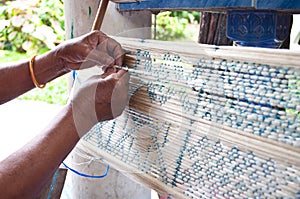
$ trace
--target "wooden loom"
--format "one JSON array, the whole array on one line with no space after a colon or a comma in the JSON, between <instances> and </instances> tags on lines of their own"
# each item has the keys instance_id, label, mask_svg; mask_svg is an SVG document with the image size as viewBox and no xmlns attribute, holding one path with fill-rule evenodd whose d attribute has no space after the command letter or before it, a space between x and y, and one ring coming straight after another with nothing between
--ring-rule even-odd
<instances>
[{"instance_id":1,"label":"wooden loom","mask_svg":"<svg viewBox=\"0 0 300 199\"><path fill-rule=\"evenodd\" d=\"M300 198L300 64L300 53L284 50L237 47L223 47L185 43L180 43L124 38L115 38L127 52L124 64L130 68L130 102L123 115L113 121L98 123L81 141L78 147L82 152L95 157L101 157L116 169L162 194L170 194L178 198L270 198L277 197Z\"/></svg>"}]
</instances>

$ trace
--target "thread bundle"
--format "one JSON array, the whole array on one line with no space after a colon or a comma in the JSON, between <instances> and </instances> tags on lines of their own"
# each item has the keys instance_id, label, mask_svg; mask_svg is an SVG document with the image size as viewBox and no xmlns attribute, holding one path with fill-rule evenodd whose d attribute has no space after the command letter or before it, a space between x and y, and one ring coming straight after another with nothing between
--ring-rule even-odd
<instances>
[{"instance_id":1,"label":"thread bundle","mask_svg":"<svg viewBox=\"0 0 300 199\"><path fill-rule=\"evenodd\" d=\"M94 127L83 139L84 143L95 151L94 155L103 155L105 159L118 169L135 178L161 193L172 194L177 197L196 198L266 198L283 197L296 198L300 197L300 77L299 67L269 64L250 62L214 57L186 55L183 47L181 54L171 52L159 53L154 49L139 49L134 51L130 47L131 53L127 56L126 63L131 72L130 89L130 102L123 114L115 120L101 123Z\"/></svg>"}]
</instances>

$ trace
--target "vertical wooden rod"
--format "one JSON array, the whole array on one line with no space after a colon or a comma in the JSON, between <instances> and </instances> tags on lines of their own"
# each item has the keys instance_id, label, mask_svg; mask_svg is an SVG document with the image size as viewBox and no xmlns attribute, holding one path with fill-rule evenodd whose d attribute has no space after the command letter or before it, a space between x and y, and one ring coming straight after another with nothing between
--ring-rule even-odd
<instances>
[{"instance_id":1,"label":"vertical wooden rod","mask_svg":"<svg viewBox=\"0 0 300 199\"><path fill-rule=\"evenodd\" d=\"M100 29L102 25L105 14L108 6L109 0L101 0L101 2L99 8L98 8L96 16L92 27L92 31L95 30L100 30Z\"/></svg>"}]
</instances>

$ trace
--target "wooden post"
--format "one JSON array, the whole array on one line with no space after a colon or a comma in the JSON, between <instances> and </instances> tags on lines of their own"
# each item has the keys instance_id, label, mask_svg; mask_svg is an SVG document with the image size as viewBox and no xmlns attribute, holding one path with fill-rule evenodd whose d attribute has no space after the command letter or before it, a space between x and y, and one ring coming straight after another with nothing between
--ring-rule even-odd
<instances>
[{"instance_id":1,"label":"wooden post","mask_svg":"<svg viewBox=\"0 0 300 199\"><path fill-rule=\"evenodd\" d=\"M199 43L205 44L222 45L232 45L232 41L226 37L226 14L224 13L203 12L201 12L201 13L200 20L200 24Z\"/></svg>"},{"instance_id":2,"label":"wooden post","mask_svg":"<svg viewBox=\"0 0 300 199\"><path fill-rule=\"evenodd\" d=\"M110 2L108 6L107 12L106 12L101 30L109 35L114 35L131 37L145 39L151 38L151 12L149 11L127 12L121 13L116 10L116 3ZM99 1L93 0L82 1L78 0L64 0L65 10L65 16L66 20L65 23L66 35L67 39L79 36L90 31L92 28L93 24L99 5Z\"/></svg>"},{"instance_id":3,"label":"wooden post","mask_svg":"<svg viewBox=\"0 0 300 199\"><path fill-rule=\"evenodd\" d=\"M142 185L135 182L129 179L120 172L110 167L108 176L103 179L92 179L81 177L68 171L66 182L71 198L112 198L116 199L127 198L135 199L144 198L150 199L151 195L150 189L146 188ZM114 2L109 2L105 16L101 13L104 17L104 20L101 29L104 33L113 36L120 36L147 39L151 38L151 12L149 11L130 12L120 13L116 10L116 6ZM65 20L66 35L67 39L76 37L91 31L100 1L92 0L88 0L84 1L80 0L64 0L66 22ZM78 171L92 175L99 175L104 173L107 166L96 159L100 157L88 157L86 155L82 155L79 151L84 152L87 147L83 144L78 144L74 151L70 154L67 163L73 168ZM70 87L73 85L73 79L71 76ZM88 164L78 164L78 163L86 162Z\"/></svg>"},{"instance_id":4,"label":"wooden post","mask_svg":"<svg viewBox=\"0 0 300 199\"><path fill-rule=\"evenodd\" d=\"M92 30L100 30L101 27L105 16L106 11L108 6L109 0L102 0L97 11L97 12L92 28Z\"/></svg>"},{"instance_id":5,"label":"wooden post","mask_svg":"<svg viewBox=\"0 0 300 199\"><path fill-rule=\"evenodd\" d=\"M291 33L290 48L293 50L300 50L300 14L296 14L298 15L293 15L293 23Z\"/></svg>"},{"instance_id":6,"label":"wooden post","mask_svg":"<svg viewBox=\"0 0 300 199\"><path fill-rule=\"evenodd\" d=\"M227 30L226 23L227 17L226 13L220 12L201 12L200 21L200 27L199 38L198 42L203 44L222 45L232 45L233 41L227 38L226 33L226 28ZM279 48L289 49L290 37L288 37L283 43L281 47ZM292 16L291 18L291 25L292 23Z\"/></svg>"}]
</instances>

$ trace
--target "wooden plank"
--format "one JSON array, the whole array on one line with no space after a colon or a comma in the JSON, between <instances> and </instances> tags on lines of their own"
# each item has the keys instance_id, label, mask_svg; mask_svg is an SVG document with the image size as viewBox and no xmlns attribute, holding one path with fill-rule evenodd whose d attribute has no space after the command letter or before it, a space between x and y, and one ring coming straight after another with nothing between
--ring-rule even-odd
<instances>
[{"instance_id":1,"label":"wooden plank","mask_svg":"<svg viewBox=\"0 0 300 199\"><path fill-rule=\"evenodd\" d=\"M278 66L285 66L294 67L300 69L300 51L293 51L285 49L271 49L265 48L245 47L223 46L219 46L202 44L182 42L154 41L156 40L144 40L129 38L113 37L122 44L125 49L135 51L138 47L143 50L152 50L162 54L170 52L174 53L181 54L188 57L199 57L197 58L206 57L231 60L237 60L245 62L253 62L262 64L266 64ZM182 52L182 49L185 49L185 52Z\"/></svg>"},{"instance_id":2,"label":"wooden plank","mask_svg":"<svg viewBox=\"0 0 300 199\"><path fill-rule=\"evenodd\" d=\"M266 9L283 10L292 10L290 11L295 12L299 13L300 5L300 1L298 0L279 0L275 1L271 0L257 0L256 8L259 9Z\"/></svg>"},{"instance_id":3,"label":"wooden plank","mask_svg":"<svg viewBox=\"0 0 300 199\"><path fill-rule=\"evenodd\" d=\"M200 28L198 42L202 44L223 45L232 45L233 41L228 38L227 39L226 31L227 27L226 26L227 18L227 14L223 13L209 12L201 12L200 21ZM214 18L217 18L214 16L218 16L218 21L216 21L216 27L211 27L214 22Z\"/></svg>"},{"instance_id":4,"label":"wooden plank","mask_svg":"<svg viewBox=\"0 0 300 199\"><path fill-rule=\"evenodd\" d=\"M77 149L80 150L85 154L86 154L91 157L99 157L99 153L108 162L107 163L111 165L114 169L118 170L123 173L122 174L127 176L131 179L135 180L154 190L160 194L161 195L167 195L171 193L176 198L187 198L184 194L179 191L177 187L177 192L174 192L175 187L171 187L161 182L159 179L153 178L153 176L147 174L127 164L120 160L115 158L112 154L110 154L103 150L102 149L100 153L98 148L94 146L90 145L87 147L83 141L82 141L77 144ZM122 172L122 171L126 171L127 172ZM83 151L82 149L84 149L84 152Z\"/></svg>"},{"instance_id":5,"label":"wooden plank","mask_svg":"<svg viewBox=\"0 0 300 199\"><path fill-rule=\"evenodd\" d=\"M300 74L300 51L292 51L284 49L273 49L261 48L245 47L223 46L219 46L180 42L174 42L151 40L142 40L131 38L114 37L126 49L129 55L131 50L133 52L137 49L146 50L152 52L159 53L157 54L177 53L181 56L189 59L190 60L195 59L195 60L203 58L215 59L238 60L242 62L246 62L272 65L277 66L282 66L295 67ZM291 147L284 144L281 145L274 141L254 135L248 135L242 131L237 130L230 128L222 127L223 135L227 134L222 140L229 143L233 143L246 150L252 151L263 156L266 152L270 157L282 162L292 162L296 165L300 166L300 148ZM130 67L134 62L134 58L127 54L127 59L125 60L125 64ZM208 127L215 125L201 120L203 123L202 127ZM253 143L261 143L262 149ZM198 118L194 118L196 122Z\"/></svg>"},{"instance_id":6,"label":"wooden plank","mask_svg":"<svg viewBox=\"0 0 300 199\"><path fill-rule=\"evenodd\" d=\"M48 198L51 199L55 199L60 198L64 185L67 173L67 169L65 168L59 168L57 174L54 174L53 178L50 180L44 188L36 199L44 199Z\"/></svg>"},{"instance_id":7,"label":"wooden plank","mask_svg":"<svg viewBox=\"0 0 300 199\"><path fill-rule=\"evenodd\" d=\"M119 3L132 2L140 2L140 0L109 0L115 3Z\"/></svg>"},{"instance_id":8,"label":"wooden plank","mask_svg":"<svg viewBox=\"0 0 300 199\"><path fill-rule=\"evenodd\" d=\"M271 0L264 1L266 0L246 0L242 1L234 0L203 0L193 1L171 0L162 0L164 1L156 0L143 0L139 1L129 0L130 1L122 0L112 0L115 2L119 2L118 9L121 11L144 10L199 10L206 11L204 10L211 11L215 10L218 11L223 12L230 9L267 9L284 11L294 13L300 13L300 1L296 0L292 0L288 1L284 0L279 0L275 1Z\"/></svg>"},{"instance_id":9,"label":"wooden plank","mask_svg":"<svg viewBox=\"0 0 300 199\"><path fill-rule=\"evenodd\" d=\"M189 86L187 81L176 78L172 79L174 67L168 68L157 63L152 64L149 71L145 67L148 61L163 59L165 54L179 55L183 64L184 71L192 70L193 63L197 63L201 59L211 61L227 60L241 63L246 62L261 64L274 65L278 69L288 67L293 69L293 75L300 75L300 52L278 49L271 49L225 46L223 47L193 43L177 42L171 42L114 37L123 47L126 51L125 65L129 67L132 77L131 81L133 88L138 88L131 96L129 104L130 109L126 109L123 115L112 123L106 123L85 139L78 145L83 152L93 157L101 157L113 167L134 179L157 191L162 195L171 194L177 198L192 198L188 193L196 194L194 198L198 198L197 194L211 196L210 189L219 190L223 189L223 193L241 190L233 185L242 181L248 187L253 186L250 173L254 171L260 177L255 186L258 189L268 186L275 190L279 189L286 195L294 195L298 190L298 184L285 177L289 175L293 177L298 175L300 170L300 149L299 144L292 145L266 136L255 134L243 127L239 128L222 123L212 122L195 113L182 111L182 98L189 98L188 103L194 103L198 96ZM151 101L149 91L159 95L174 89L176 97L172 97L162 104ZM221 185L216 186L215 180L226 180L222 177L227 175L229 171L234 171L229 175L232 188ZM157 77L157 72L170 74L170 82L159 82L162 77ZM151 88L147 82L161 83L167 90ZM255 195L248 190L239 193L236 197L251 197ZM284 181L286 185L274 185L268 180L273 178L280 183ZM168 140L168 144L160 146L160 139ZM226 100L214 100L222 107ZM231 169L238 165L240 171L236 172ZM210 92L217 97L223 93ZM184 176L188 176L191 180L184 181ZM265 175L264 171L272 172L269 176ZM208 187L204 187L199 182L206 183ZM202 105L208 107L207 111L211 111L207 104ZM214 72L210 77L214 81ZM212 172L219 177L211 176ZM200 189L205 193L197 193ZM203 91L208 92L203 85ZM264 125L270 125L266 120ZM141 58L140 63L135 60ZM209 89L214 90L217 85ZM199 109L191 106L193 110ZM215 143L220 141L219 146ZM166 134L164 128L168 129ZM232 104L227 100L228 105ZM167 86L172 83L172 87ZM169 124L165 126L159 124ZM203 142L201 138L206 138Z\"/></svg>"},{"instance_id":10,"label":"wooden plank","mask_svg":"<svg viewBox=\"0 0 300 199\"><path fill-rule=\"evenodd\" d=\"M176 0L166 0L162 1L158 0L151 0L146 1L142 0L141 2L129 3L120 3L118 7L120 11L141 10L149 9L152 10L188 10L186 9L200 10L207 9L205 10L217 9L232 8L237 7L241 8L246 7L250 8L252 4L252 0L239 1L237 0L221 0L223 1L217 0L188 1Z\"/></svg>"},{"instance_id":11,"label":"wooden plank","mask_svg":"<svg viewBox=\"0 0 300 199\"><path fill-rule=\"evenodd\" d=\"M92 30L100 30L102 25L105 14L108 6L109 0L102 0L97 11L97 12L92 28Z\"/></svg>"}]
</instances>

